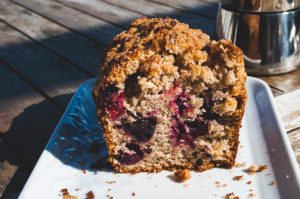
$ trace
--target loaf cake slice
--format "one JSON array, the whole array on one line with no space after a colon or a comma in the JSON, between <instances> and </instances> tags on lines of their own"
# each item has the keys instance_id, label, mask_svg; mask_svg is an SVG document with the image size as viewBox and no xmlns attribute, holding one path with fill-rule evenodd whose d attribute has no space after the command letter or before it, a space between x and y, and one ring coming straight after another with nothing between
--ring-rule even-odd
<instances>
[{"instance_id":1,"label":"loaf cake slice","mask_svg":"<svg viewBox=\"0 0 300 199\"><path fill-rule=\"evenodd\" d=\"M239 143L239 131L247 97L245 85L246 76L242 51L229 41L224 40L216 41L210 40L209 36L200 30L189 28L189 26L174 19L166 18L142 18L132 22L128 30L122 32L116 36L108 47L101 65L99 78L96 83L93 93L99 119L104 129L104 134L109 154L108 161L117 172L157 172L163 169L171 170L184 168L194 170L203 171L215 167L230 168L234 165Z\"/></svg>"}]
</instances>

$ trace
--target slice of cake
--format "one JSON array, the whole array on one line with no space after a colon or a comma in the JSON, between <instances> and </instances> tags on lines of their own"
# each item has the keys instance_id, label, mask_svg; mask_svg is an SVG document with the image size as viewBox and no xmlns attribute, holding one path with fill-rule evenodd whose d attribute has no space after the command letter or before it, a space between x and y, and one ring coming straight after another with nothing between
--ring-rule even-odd
<instances>
[{"instance_id":1,"label":"slice of cake","mask_svg":"<svg viewBox=\"0 0 300 199\"><path fill-rule=\"evenodd\" d=\"M107 50L100 69L100 75L93 92L98 116L103 127L109 154L108 160L117 172L138 172L142 171L155 172L162 170L189 169L203 171L215 167L231 168L234 164L239 142L239 131L247 97L245 85L246 76L242 51L228 40L213 41L204 33L200 30L191 28L187 25L170 18L142 18L132 22L129 29L117 35Z\"/></svg>"}]
</instances>

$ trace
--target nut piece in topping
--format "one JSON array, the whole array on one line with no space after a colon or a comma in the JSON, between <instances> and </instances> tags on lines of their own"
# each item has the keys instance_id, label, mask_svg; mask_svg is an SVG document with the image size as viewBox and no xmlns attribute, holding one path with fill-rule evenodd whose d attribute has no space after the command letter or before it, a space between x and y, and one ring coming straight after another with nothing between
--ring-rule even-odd
<instances>
[{"instance_id":1,"label":"nut piece in topping","mask_svg":"<svg viewBox=\"0 0 300 199\"><path fill-rule=\"evenodd\" d=\"M247 172L251 175L252 175L257 172L261 172L267 169L267 166L265 165L254 165L250 166L247 170Z\"/></svg>"},{"instance_id":2,"label":"nut piece in topping","mask_svg":"<svg viewBox=\"0 0 300 199\"><path fill-rule=\"evenodd\" d=\"M187 169L183 169L185 170L177 170L174 172L175 180L178 182L183 182L189 179L190 177L191 179L191 175L189 170Z\"/></svg>"}]
</instances>

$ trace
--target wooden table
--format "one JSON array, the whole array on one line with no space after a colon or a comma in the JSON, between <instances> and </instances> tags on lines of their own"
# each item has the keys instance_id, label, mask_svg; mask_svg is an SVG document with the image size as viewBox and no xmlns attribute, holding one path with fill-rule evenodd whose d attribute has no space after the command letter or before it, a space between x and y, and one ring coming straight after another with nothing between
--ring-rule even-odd
<instances>
[{"instance_id":1,"label":"wooden table","mask_svg":"<svg viewBox=\"0 0 300 199\"><path fill-rule=\"evenodd\" d=\"M133 19L145 16L169 16L189 24L193 27L200 28L214 37L217 4L215 0L200 1L196 0L183 1L179 0L105 0L101 1L95 0L1 0L0 5L0 196L14 198L18 196L31 171L76 88L84 81L96 76L100 61L103 54L103 49L113 36L126 28ZM270 77L259 77L268 83L272 90L292 145L299 162L300 156L300 69L288 74Z\"/></svg>"}]
</instances>

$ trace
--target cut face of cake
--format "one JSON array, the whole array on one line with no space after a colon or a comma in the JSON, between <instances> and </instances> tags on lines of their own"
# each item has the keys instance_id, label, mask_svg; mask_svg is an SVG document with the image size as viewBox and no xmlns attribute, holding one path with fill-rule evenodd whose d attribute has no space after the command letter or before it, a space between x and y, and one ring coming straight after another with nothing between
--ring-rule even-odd
<instances>
[{"instance_id":1,"label":"cut face of cake","mask_svg":"<svg viewBox=\"0 0 300 199\"><path fill-rule=\"evenodd\" d=\"M234 164L239 142L239 131L247 97L245 85L246 76L242 51L230 42L225 40L213 41L204 33L200 30L191 28L187 25L170 18L142 18L132 22L129 29L117 35L107 50L100 68L100 75L93 92L99 119L104 129L104 134L109 154L108 160L117 172L138 172L142 171L155 172L162 170L188 169L202 171L215 167L231 168Z\"/></svg>"}]
</instances>

